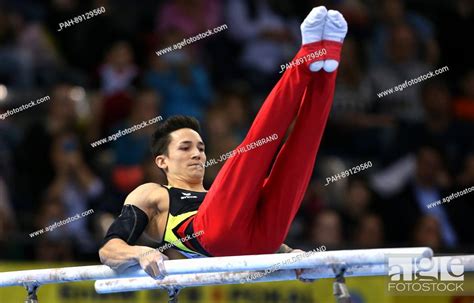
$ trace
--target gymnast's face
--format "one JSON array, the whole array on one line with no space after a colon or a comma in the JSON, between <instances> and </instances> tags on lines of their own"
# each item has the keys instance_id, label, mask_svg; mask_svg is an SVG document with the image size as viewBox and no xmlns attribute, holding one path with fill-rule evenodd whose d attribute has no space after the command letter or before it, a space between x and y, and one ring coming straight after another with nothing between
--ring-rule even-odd
<instances>
[{"instance_id":1,"label":"gymnast's face","mask_svg":"<svg viewBox=\"0 0 474 303\"><path fill-rule=\"evenodd\" d=\"M206 161L205 146L199 133L189 128L183 128L170 133L171 140L168 146L168 155L161 155L156 158L157 165L165 171L169 180L174 179L180 180L186 182L202 182L205 170L204 165Z\"/></svg>"}]
</instances>

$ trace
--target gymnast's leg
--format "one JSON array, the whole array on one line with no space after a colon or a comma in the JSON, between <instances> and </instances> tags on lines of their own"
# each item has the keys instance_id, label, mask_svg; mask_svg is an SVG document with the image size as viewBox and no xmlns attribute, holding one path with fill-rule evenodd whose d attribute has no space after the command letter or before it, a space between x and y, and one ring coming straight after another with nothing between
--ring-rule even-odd
<instances>
[{"instance_id":1,"label":"gymnast's leg","mask_svg":"<svg viewBox=\"0 0 474 303\"><path fill-rule=\"evenodd\" d=\"M328 73L325 69L337 68L343 40L347 31L347 24L340 13L330 10L327 16L325 29L323 35L324 44L328 46L328 52L329 68L325 61L321 71L315 73L310 82L296 120L295 125L289 137L279 153L270 174L263 187L262 198L257 208L254 232L252 236L255 243L262 243L257 239L267 239L265 245L269 242L275 245L269 248L269 252L275 251L285 239L291 224L301 204L312 174L316 157L332 104L334 93L337 70ZM263 245L260 249L266 249Z\"/></svg>"},{"instance_id":2,"label":"gymnast's leg","mask_svg":"<svg viewBox=\"0 0 474 303\"><path fill-rule=\"evenodd\" d=\"M198 240L204 249L214 256L243 254L252 252L263 253L259 247L252 243L250 236L255 234L256 223L259 219L257 213L263 185L280 142L292 121L297 115L308 87L315 75L309 68L310 61L286 71L261 108L246 138L238 148L274 134L278 135L278 140L263 145L251 151L244 153L239 153L227 161L211 187L193 222L193 229L206 231ZM326 12L326 8L315 8L305 20L322 32ZM304 45L294 59L302 58L322 48L322 43L320 41ZM321 106L316 103L315 107Z\"/></svg>"}]
</instances>

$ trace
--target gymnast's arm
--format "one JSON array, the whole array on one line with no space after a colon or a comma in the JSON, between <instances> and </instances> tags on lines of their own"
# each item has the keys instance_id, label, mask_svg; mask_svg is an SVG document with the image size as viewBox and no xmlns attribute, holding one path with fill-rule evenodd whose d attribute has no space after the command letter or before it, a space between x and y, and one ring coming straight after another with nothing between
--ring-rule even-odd
<instances>
[{"instance_id":1,"label":"gymnast's arm","mask_svg":"<svg viewBox=\"0 0 474 303\"><path fill-rule=\"evenodd\" d=\"M133 245L143 232L151 218L159 214L159 204L166 192L158 184L148 183L138 187L127 196L121 214L110 227L104 239L103 245L99 252L100 259L102 263L114 269L121 270L139 264L141 268L154 278L161 277L160 265L168 257L151 247Z\"/></svg>"}]
</instances>

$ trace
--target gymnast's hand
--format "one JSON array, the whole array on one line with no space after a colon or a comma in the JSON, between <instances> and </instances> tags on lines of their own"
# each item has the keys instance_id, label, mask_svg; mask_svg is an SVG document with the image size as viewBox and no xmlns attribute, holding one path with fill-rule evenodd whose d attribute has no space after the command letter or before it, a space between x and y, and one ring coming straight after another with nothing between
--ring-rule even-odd
<instances>
[{"instance_id":1,"label":"gymnast's hand","mask_svg":"<svg viewBox=\"0 0 474 303\"><path fill-rule=\"evenodd\" d=\"M139 264L142 269L150 276L155 279L162 279L165 277L166 273L164 266L164 261L169 259L167 256L157 250L146 247L142 247L144 248L139 258Z\"/></svg>"},{"instance_id":2,"label":"gymnast's hand","mask_svg":"<svg viewBox=\"0 0 474 303\"><path fill-rule=\"evenodd\" d=\"M302 282L307 283L311 283L317 280L318 279L314 279L302 278L301 276L303 272L303 269L297 269L296 272L297 279ZM292 253L304 253L306 252L300 249L293 249L289 252Z\"/></svg>"}]
</instances>

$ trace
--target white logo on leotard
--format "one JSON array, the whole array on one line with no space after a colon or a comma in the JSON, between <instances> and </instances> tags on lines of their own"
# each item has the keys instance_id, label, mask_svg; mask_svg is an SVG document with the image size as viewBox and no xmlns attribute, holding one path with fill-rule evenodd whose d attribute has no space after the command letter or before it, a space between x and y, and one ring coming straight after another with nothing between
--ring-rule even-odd
<instances>
[{"instance_id":1,"label":"white logo on leotard","mask_svg":"<svg viewBox=\"0 0 474 303\"><path fill-rule=\"evenodd\" d=\"M192 196L191 193L186 193L182 192L183 195L185 195L180 198L182 199L195 198L199 198L196 196Z\"/></svg>"}]
</instances>

